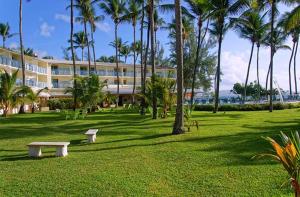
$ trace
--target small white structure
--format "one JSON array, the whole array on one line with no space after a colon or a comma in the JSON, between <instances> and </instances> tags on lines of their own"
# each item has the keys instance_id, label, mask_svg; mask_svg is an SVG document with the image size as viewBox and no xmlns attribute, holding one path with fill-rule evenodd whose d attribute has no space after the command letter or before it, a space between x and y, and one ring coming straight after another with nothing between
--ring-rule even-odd
<instances>
[{"instance_id":1,"label":"small white structure","mask_svg":"<svg viewBox=\"0 0 300 197\"><path fill-rule=\"evenodd\" d=\"M98 129L90 129L84 134L87 135L88 139L89 144L90 143L94 143L96 139L96 135L98 131Z\"/></svg>"},{"instance_id":2,"label":"small white structure","mask_svg":"<svg viewBox=\"0 0 300 197\"><path fill-rule=\"evenodd\" d=\"M42 156L41 147L56 147L56 156L59 157L63 157L68 155L68 151L67 148L70 143L71 142L33 142L27 145L29 148L29 156L32 157L40 157Z\"/></svg>"}]
</instances>

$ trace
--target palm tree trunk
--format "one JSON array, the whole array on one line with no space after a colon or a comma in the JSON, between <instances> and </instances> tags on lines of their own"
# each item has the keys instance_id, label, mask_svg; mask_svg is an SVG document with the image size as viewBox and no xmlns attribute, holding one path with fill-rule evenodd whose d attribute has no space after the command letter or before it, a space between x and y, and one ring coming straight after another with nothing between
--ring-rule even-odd
<instances>
[{"instance_id":1,"label":"palm tree trunk","mask_svg":"<svg viewBox=\"0 0 300 197\"><path fill-rule=\"evenodd\" d=\"M73 40L74 26L74 22L73 17L74 19L73 4L73 0L71 0L71 7L70 12L71 10L70 17L70 25L71 23L70 32L70 36L71 52L72 57L73 71L73 78L74 82L73 86L74 90L74 104L73 108L74 112L76 110L77 102L77 94L76 87L77 89L76 74L76 67L75 60L74 47Z\"/></svg>"},{"instance_id":2,"label":"palm tree trunk","mask_svg":"<svg viewBox=\"0 0 300 197\"><path fill-rule=\"evenodd\" d=\"M271 50L270 71L270 94L269 111L272 112L273 110L273 78L273 59L275 51L274 40L273 42L274 34L274 26L275 16L276 4L276 0L273 0L272 4L271 13L271 45Z\"/></svg>"},{"instance_id":3,"label":"palm tree trunk","mask_svg":"<svg viewBox=\"0 0 300 197\"><path fill-rule=\"evenodd\" d=\"M91 65L90 56L90 52L89 41L87 33L87 25L85 21L84 23L84 30L87 44L88 54L88 67L89 71L88 72L90 76L91 73Z\"/></svg>"},{"instance_id":4,"label":"palm tree trunk","mask_svg":"<svg viewBox=\"0 0 300 197\"><path fill-rule=\"evenodd\" d=\"M199 53L201 45L201 41L200 41L202 25L202 21L201 16L198 21L198 39L196 53L195 66L194 64L193 74L191 92L191 101L190 106L191 110L194 103L194 91L195 87L196 75L199 65L199 58L200 54Z\"/></svg>"},{"instance_id":5,"label":"palm tree trunk","mask_svg":"<svg viewBox=\"0 0 300 197\"><path fill-rule=\"evenodd\" d=\"M297 87L297 82L296 67L296 61L298 49L299 38L297 41L297 43L295 48L294 61L294 75L295 89L295 94L297 95L298 94Z\"/></svg>"},{"instance_id":6,"label":"palm tree trunk","mask_svg":"<svg viewBox=\"0 0 300 197\"><path fill-rule=\"evenodd\" d=\"M150 20L150 28L151 46L151 56L152 74L152 78L151 76L152 83L153 85L155 78L154 79L155 73L155 49L154 32L154 0L150 0ZM152 117L153 119L157 119L157 104L156 91L154 88L152 96L152 102L153 112Z\"/></svg>"},{"instance_id":7,"label":"palm tree trunk","mask_svg":"<svg viewBox=\"0 0 300 197\"><path fill-rule=\"evenodd\" d=\"M260 84L259 71L259 58L260 46L258 43L257 48L257 76L258 90L258 101L260 101L260 90L261 92L260 88Z\"/></svg>"},{"instance_id":8,"label":"palm tree trunk","mask_svg":"<svg viewBox=\"0 0 300 197\"><path fill-rule=\"evenodd\" d=\"M119 24L115 23L115 41L116 45L115 50L116 62L117 78L117 98L116 105L118 108L119 98L119 82L120 84L119 77L119 66L118 61L119 63L118 54L118 50L117 41L118 35L117 33L118 29L118 25Z\"/></svg>"},{"instance_id":9,"label":"palm tree trunk","mask_svg":"<svg viewBox=\"0 0 300 197\"><path fill-rule=\"evenodd\" d=\"M294 41L293 43L292 52L290 57L289 64L289 86L290 96L292 96L292 89L291 74L291 70L292 62L294 54L295 47L296 43Z\"/></svg>"},{"instance_id":10,"label":"palm tree trunk","mask_svg":"<svg viewBox=\"0 0 300 197\"><path fill-rule=\"evenodd\" d=\"M140 56L141 60L140 63L141 69L140 67L141 71L141 82L142 94L145 95L145 90L144 77L145 77L143 73L144 72L143 69L143 34L144 26L143 28L144 22L144 14L145 16L144 9L144 1L142 5L142 10L141 25L140 29L141 49L140 53L141 57ZM143 97L141 100L141 111L140 113L141 115L145 115L145 100Z\"/></svg>"},{"instance_id":11,"label":"palm tree trunk","mask_svg":"<svg viewBox=\"0 0 300 197\"><path fill-rule=\"evenodd\" d=\"M19 3L19 31L20 47L21 58L22 70L22 84L23 86L27 85L25 83L25 70L24 53L23 45L22 28L22 0L20 0ZM22 101L20 108L19 113L25 113L24 104ZM23 96L24 98L24 95Z\"/></svg>"},{"instance_id":12,"label":"palm tree trunk","mask_svg":"<svg viewBox=\"0 0 300 197\"><path fill-rule=\"evenodd\" d=\"M136 43L136 26L134 22L133 29L133 47L134 45L133 49L134 63L133 61L134 65L134 80L133 84L132 99L132 104L134 104L135 100L134 96L135 92L136 80L136 47L135 49L136 45L135 47Z\"/></svg>"},{"instance_id":13,"label":"palm tree trunk","mask_svg":"<svg viewBox=\"0 0 300 197\"><path fill-rule=\"evenodd\" d=\"M96 74L96 57L95 53L94 40L94 34L93 27L91 24L91 32L92 46L93 57L94 65L94 71Z\"/></svg>"},{"instance_id":14,"label":"palm tree trunk","mask_svg":"<svg viewBox=\"0 0 300 197\"><path fill-rule=\"evenodd\" d=\"M84 61L84 48L81 48L82 52L82 56L81 60Z\"/></svg>"},{"instance_id":15,"label":"palm tree trunk","mask_svg":"<svg viewBox=\"0 0 300 197\"><path fill-rule=\"evenodd\" d=\"M3 48L5 48L5 36L3 36Z\"/></svg>"},{"instance_id":16,"label":"palm tree trunk","mask_svg":"<svg viewBox=\"0 0 300 197\"><path fill-rule=\"evenodd\" d=\"M245 103L247 94L247 84L248 82L250 69L253 55L254 45L256 43L252 42L252 44L250 56L248 66L246 78L244 90L244 94L243 103Z\"/></svg>"},{"instance_id":17,"label":"palm tree trunk","mask_svg":"<svg viewBox=\"0 0 300 197\"><path fill-rule=\"evenodd\" d=\"M175 0L175 10L176 30L176 51L177 71L177 99L176 114L175 121L173 129L172 134L179 134L184 133L184 117L183 104L184 100L183 95L183 51L182 30L182 21L181 4L181 0Z\"/></svg>"},{"instance_id":18,"label":"palm tree trunk","mask_svg":"<svg viewBox=\"0 0 300 197\"><path fill-rule=\"evenodd\" d=\"M222 25L219 36L218 41L218 62L216 76L216 81L215 94L214 109L213 113L216 113L218 111L219 99L219 92L220 80L220 76L221 56L222 45L223 29L223 22Z\"/></svg>"},{"instance_id":19,"label":"palm tree trunk","mask_svg":"<svg viewBox=\"0 0 300 197\"><path fill-rule=\"evenodd\" d=\"M147 37L146 46L144 60L144 72L143 70L144 74L143 74L144 76L144 88L146 84L147 74L147 69L148 55L150 40L150 23L148 23L147 32ZM146 91L146 89L143 90ZM144 93L146 93L145 91Z\"/></svg>"}]
</instances>

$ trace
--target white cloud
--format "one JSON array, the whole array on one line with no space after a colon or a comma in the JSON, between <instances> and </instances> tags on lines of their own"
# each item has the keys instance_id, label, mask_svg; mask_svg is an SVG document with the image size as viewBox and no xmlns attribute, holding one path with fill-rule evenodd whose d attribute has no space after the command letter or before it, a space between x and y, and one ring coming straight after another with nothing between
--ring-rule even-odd
<instances>
[{"instance_id":1,"label":"white cloud","mask_svg":"<svg viewBox=\"0 0 300 197\"><path fill-rule=\"evenodd\" d=\"M70 23L70 16L69 15L61 14L55 14L55 18L56 20L60 20L67 23Z\"/></svg>"},{"instance_id":2,"label":"white cloud","mask_svg":"<svg viewBox=\"0 0 300 197\"><path fill-rule=\"evenodd\" d=\"M96 22L95 24L96 26L99 30L107 33L111 31L111 28L109 24L105 22L104 23Z\"/></svg>"},{"instance_id":3,"label":"white cloud","mask_svg":"<svg viewBox=\"0 0 300 197\"><path fill-rule=\"evenodd\" d=\"M40 35L44 36L45 37L50 37L52 33L55 29L55 27L50 25L46 22L43 22L40 26Z\"/></svg>"}]
</instances>

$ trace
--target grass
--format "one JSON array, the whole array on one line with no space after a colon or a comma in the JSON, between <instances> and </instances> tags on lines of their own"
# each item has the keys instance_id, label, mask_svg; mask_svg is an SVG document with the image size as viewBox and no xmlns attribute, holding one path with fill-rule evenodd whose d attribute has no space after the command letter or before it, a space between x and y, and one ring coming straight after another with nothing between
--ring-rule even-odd
<instances>
[{"instance_id":1,"label":"grass","mask_svg":"<svg viewBox=\"0 0 300 197\"><path fill-rule=\"evenodd\" d=\"M267 159L257 160L251 160L252 156L268 150L269 144L263 140L261 136L276 136L281 130L288 131L299 129L300 115L298 109L292 109L272 112L231 112L214 114L207 112L194 112L194 118L199 120L201 125L200 129L181 135L176 136L170 135L174 116L167 119L152 120L149 115L144 117L133 113L113 112L102 112L89 115L85 120L67 121L55 113L45 113L18 115L13 116L7 119L0 119L0 196L292 196L292 191L288 185L281 186L288 178L287 174L280 165ZM62 158L55 158L53 149L42 149L43 157L39 159L34 159L27 157L27 144L34 141L70 141L69 156ZM96 128L101 129L95 144L87 144L83 133L89 128Z\"/></svg>"}]
</instances>

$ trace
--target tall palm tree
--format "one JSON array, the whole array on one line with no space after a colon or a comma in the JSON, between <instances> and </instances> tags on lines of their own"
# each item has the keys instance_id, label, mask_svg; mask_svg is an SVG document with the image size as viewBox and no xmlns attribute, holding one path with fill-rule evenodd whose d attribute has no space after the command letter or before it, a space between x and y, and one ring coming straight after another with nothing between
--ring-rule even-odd
<instances>
[{"instance_id":1,"label":"tall palm tree","mask_svg":"<svg viewBox=\"0 0 300 197\"><path fill-rule=\"evenodd\" d=\"M287 38L287 36L283 31L280 26L277 26L275 32L274 30L273 34L269 33L267 35L264 42L266 46L270 46L271 44L274 46L273 53L272 52L273 56L272 58L274 58L274 56L277 52L278 50L282 49L286 49L290 50L291 49L289 46L285 45L285 42ZM270 62L269 67L266 79L266 91L268 88L269 78L269 76L271 81L271 73L272 67L271 69L271 64ZM270 99L272 99L271 97L274 92L270 85ZM273 39L269 38L272 37L273 37Z\"/></svg>"},{"instance_id":2,"label":"tall palm tree","mask_svg":"<svg viewBox=\"0 0 300 197\"><path fill-rule=\"evenodd\" d=\"M221 58L222 44L224 37L225 34L228 28L227 17L228 19L230 7L231 5L229 0L210 0L211 11L210 16L213 21L211 25L210 33L215 36L217 37L218 43L218 61L215 79L215 99L214 108L213 112L215 113L218 111L219 99L220 78L221 70Z\"/></svg>"},{"instance_id":3,"label":"tall palm tree","mask_svg":"<svg viewBox=\"0 0 300 197\"><path fill-rule=\"evenodd\" d=\"M114 31L115 33L115 43L117 43L118 35L118 26L120 23L124 13L126 9L125 10L125 6L126 2L123 0L103 0L99 5L106 15L110 16L113 21L115 25ZM117 105L118 107L119 97L119 83L120 83L119 79L119 75L118 52L119 54L118 49L119 48L115 47L115 56L117 60L116 62L117 78Z\"/></svg>"},{"instance_id":4,"label":"tall palm tree","mask_svg":"<svg viewBox=\"0 0 300 197\"><path fill-rule=\"evenodd\" d=\"M81 61L85 60L84 59L84 48L87 47L88 44L87 43L86 36L84 31L80 31L78 32L74 34L73 33L73 38L72 40L74 44L74 46L73 46L75 49L80 48L81 50Z\"/></svg>"},{"instance_id":5,"label":"tall palm tree","mask_svg":"<svg viewBox=\"0 0 300 197\"><path fill-rule=\"evenodd\" d=\"M96 70L96 62L95 45L94 34L96 30L96 23L104 20L104 16L102 15L96 16L95 9L91 4L90 8L89 13L88 17L89 15L89 20L91 36L91 43L93 55L94 67L95 72Z\"/></svg>"},{"instance_id":6,"label":"tall palm tree","mask_svg":"<svg viewBox=\"0 0 300 197\"><path fill-rule=\"evenodd\" d=\"M290 13L285 13L279 23L280 26L282 26L285 32L286 33L292 37L292 42L293 42L291 55L289 61L289 92L291 97L292 95L292 83L291 70L293 58L296 56L295 51L299 37L300 31L300 23L299 21L299 26L297 26L293 28L289 28L289 21ZM294 63L294 78L295 80L296 78L296 67ZM297 95L297 85L296 80L295 81L295 92Z\"/></svg>"},{"instance_id":7,"label":"tall palm tree","mask_svg":"<svg viewBox=\"0 0 300 197\"><path fill-rule=\"evenodd\" d=\"M154 29L154 0L149 0L149 15L150 29L151 47L151 52L150 50L151 58L151 72L152 76L151 77L152 83L154 83L155 77L156 68L155 61L155 46ZM153 111L152 116L153 119L157 119L157 102L156 91L153 91L152 102Z\"/></svg>"},{"instance_id":8,"label":"tall palm tree","mask_svg":"<svg viewBox=\"0 0 300 197\"><path fill-rule=\"evenodd\" d=\"M279 2L284 3L290 5L294 3L299 3L299 1L297 0L287 0L289 1L283 0L271 0L273 1L267 0L257 0L257 5L268 7L265 5L269 5L270 9L270 21L271 27L269 39L271 40L269 41L270 47L270 70L270 91L269 110L271 113L273 110L273 60L276 49L275 42L275 34L276 28L275 30L276 22L276 17L278 13L278 11L277 6Z\"/></svg>"},{"instance_id":9,"label":"tall palm tree","mask_svg":"<svg viewBox=\"0 0 300 197\"><path fill-rule=\"evenodd\" d=\"M19 32L20 48L21 59L22 71L22 85L25 86L25 62L24 57L23 40L22 23L23 18L22 13L23 7L22 2L24 1L20 0L19 1ZM24 104L25 103L21 103L21 104L20 108L19 113L25 113ZM26 1L31 1L29 0L28 0Z\"/></svg>"},{"instance_id":10,"label":"tall palm tree","mask_svg":"<svg viewBox=\"0 0 300 197\"><path fill-rule=\"evenodd\" d=\"M123 17L127 20L131 22L133 29L133 46L135 47L132 47L133 53L133 61L134 69L133 74L134 72L134 78L132 94L133 95L132 99L132 103L134 103L134 97L136 85L136 47L136 29L137 21L140 15L141 5L142 7L142 1L130 0L129 3L128 9L126 15ZM126 64L126 61L125 62Z\"/></svg>"},{"instance_id":11,"label":"tall palm tree","mask_svg":"<svg viewBox=\"0 0 300 197\"><path fill-rule=\"evenodd\" d=\"M248 82L250 69L253 55L254 47L255 43L259 42L259 40L261 36L261 31L264 31L268 26L264 24L264 17L265 15L262 16L256 11L247 10L247 11L243 13L240 17L236 18L232 18L231 21L233 24L235 30L236 30L240 37L249 40L251 43L251 50L248 65L245 83L244 89L243 102L247 101L246 100L247 92L247 87L246 89Z\"/></svg>"},{"instance_id":12,"label":"tall palm tree","mask_svg":"<svg viewBox=\"0 0 300 197\"><path fill-rule=\"evenodd\" d=\"M91 74L91 69L90 52L90 46L89 48L90 43L88 37L87 28L87 24L89 21L93 16L90 16L93 14L91 10L91 1L89 0L76 0L76 4L74 5L79 11L79 15L75 20L79 22L82 22L84 26L84 31L85 39L87 43L88 59L88 64L89 74Z\"/></svg>"},{"instance_id":13,"label":"tall palm tree","mask_svg":"<svg viewBox=\"0 0 300 197\"><path fill-rule=\"evenodd\" d=\"M157 39L157 34L158 30L164 26L166 22L164 20L161 16L160 18L157 10L158 9L155 9L154 14L154 35L155 49L156 53L157 51L158 46Z\"/></svg>"},{"instance_id":14,"label":"tall palm tree","mask_svg":"<svg viewBox=\"0 0 300 197\"><path fill-rule=\"evenodd\" d=\"M73 87L75 90L77 86L77 82L76 77L77 79L76 70L76 64L75 59L74 44L73 40L74 30L74 11L73 6L74 8L74 2L75 1L71 0L70 7L70 47L72 59L73 69L73 76L74 84L73 82ZM73 96L74 98L74 104L73 108L74 112L76 109L77 99L77 95L75 92Z\"/></svg>"},{"instance_id":15,"label":"tall palm tree","mask_svg":"<svg viewBox=\"0 0 300 197\"><path fill-rule=\"evenodd\" d=\"M176 25L177 23L176 30L176 51L177 71L177 100L176 113L175 122L173 128L172 134L179 134L184 133L184 126L183 97L183 55L182 34L182 21L181 4L181 0L175 0L175 11Z\"/></svg>"},{"instance_id":16,"label":"tall palm tree","mask_svg":"<svg viewBox=\"0 0 300 197\"><path fill-rule=\"evenodd\" d=\"M195 61L193 72L193 75L191 91L191 106L193 105L194 101L194 93L196 78L196 74L199 68L200 61L200 50L202 47L203 42L206 35L207 29L208 31L208 26L206 26L202 36L202 32L203 22L208 19L209 9L209 4L208 0L199 1L197 0L185 0L189 7L190 8L192 17L196 19L197 21L198 32L197 37L197 45ZM209 23L210 22L206 23L209 24Z\"/></svg>"},{"instance_id":17,"label":"tall palm tree","mask_svg":"<svg viewBox=\"0 0 300 197\"><path fill-rule=\"evenodd\" d=\"M140 60L141 78L141 91L144 96L145 94L146 89L145 86L145 80L146 76L144 76L144 72L143 63L144 59L143 46L144 28L145 10L145 1L143 0L141 0L141 6L142 6L141 10L141 14L140 31L140 40L141 44L140 49ZM141 108L140 113L141 115L145 115L145 104L146 106L145 99L143 98L141 98Z\"/></svg>"},{"instance_id":18,"label":"tall palm tree","mask_svg":"<svg viewBox=\"0 0 300 197\"><path fill-rule=\"evenodd\" d=\"M14 34L10 33L10 27L8 23L4 24L6 23L0 23L0 36L2 36L2 39L3 43L2 47L5 48L5 43L7 39L12 37L17 34Z\"/></svg>"}]
</instances>

